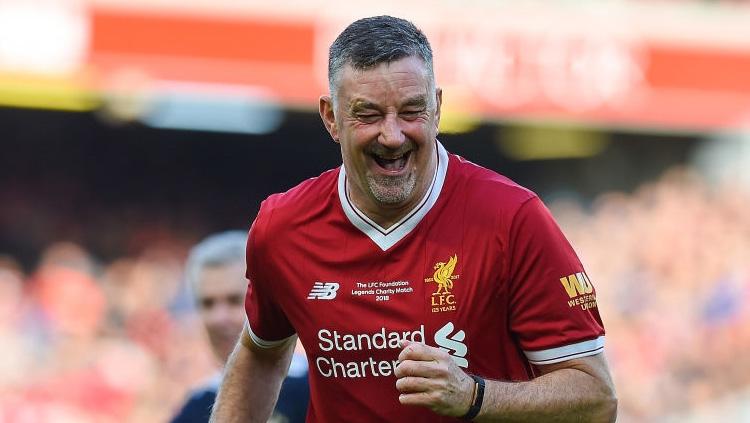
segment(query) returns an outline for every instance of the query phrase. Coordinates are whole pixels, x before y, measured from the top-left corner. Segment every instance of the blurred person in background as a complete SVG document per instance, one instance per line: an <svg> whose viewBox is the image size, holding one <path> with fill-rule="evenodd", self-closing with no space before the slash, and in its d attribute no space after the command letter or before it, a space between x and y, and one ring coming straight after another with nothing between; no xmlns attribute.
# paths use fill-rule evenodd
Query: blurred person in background
<svg viewBox="0 0 750 423"><path fill-rule="evenodd" d="M186 277L189 289L192 291L201 321L205 329L216 358L223 366L234 347L245 323L244 301L248 283L245 278L245 257L247 234L242 231L228 231L209 236L191 250L186 266ZM307 382L307 365L304 355L299 353L294 356L271 421L278 422L297 422L304 421L309 393ZM191 393L190 397L172 421L176 423L201 422L208 421L221 377L221 373L216 373L206 384Z"/></svg>

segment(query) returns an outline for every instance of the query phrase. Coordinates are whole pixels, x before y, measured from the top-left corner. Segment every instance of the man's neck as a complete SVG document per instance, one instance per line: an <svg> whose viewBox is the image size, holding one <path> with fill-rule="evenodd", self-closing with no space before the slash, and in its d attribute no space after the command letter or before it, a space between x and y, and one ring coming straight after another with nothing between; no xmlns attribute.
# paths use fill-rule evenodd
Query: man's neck
<svg viewBox="0 0 750 423"><path fill-rule="evenodd" d="M371 220L382 228L387 230L406 216L421 202L427 194L437 172L437 160L434 160L434 165L430 166L431 172L423 178L421 180L415 188L415 192L409 200L403 204L395 205L376 203L372 200L359 198L352 193L348 179L346 185L346 189L349 197L354 205Z"/></svg>
<svg viewBox="0 0 750 423"><path fill-rule="evenodd" d="M416 204L409 203L399 207L384 207L382 206L373 208L363 207L355 200L351 198L356 207L362 212L371 220L384 229L388 229L398 222L411 211Z"/></svg>

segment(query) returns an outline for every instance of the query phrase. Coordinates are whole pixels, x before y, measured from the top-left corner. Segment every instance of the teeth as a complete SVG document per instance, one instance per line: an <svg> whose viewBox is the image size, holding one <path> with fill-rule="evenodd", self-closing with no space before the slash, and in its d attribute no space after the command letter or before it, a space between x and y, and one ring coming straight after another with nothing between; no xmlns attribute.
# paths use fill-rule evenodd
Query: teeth
<svg viewBox="0 0 750 423"><path fill-rule="evenodd" d="M387 170L391 170L396 171L403 169L405 167L407 160L407 153L402 155L394 158L387 158L376 156L374 156L375 162L381 167Z"/></svg>
<svg viewBox="0 0 750 423"><path fill-rule="evenodd" d="M380 159L385 160L396 160L401 158L404 157L405 154L402 154L402 155L394 157L391 158L378 156Z"/></svg>

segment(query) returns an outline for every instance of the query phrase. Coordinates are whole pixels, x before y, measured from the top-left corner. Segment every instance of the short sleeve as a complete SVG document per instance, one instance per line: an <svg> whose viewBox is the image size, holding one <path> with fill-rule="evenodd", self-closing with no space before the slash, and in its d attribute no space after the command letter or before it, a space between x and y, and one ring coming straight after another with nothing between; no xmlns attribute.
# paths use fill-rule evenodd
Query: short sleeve
<svg viewBox="0 0 750 423"><path fill-rule="evenodd" d="M604 329L597 307L595 290L575 252L554 220L551 214L538 197L534 196L521 206L512 221L509 236L510 328L518 340L529 362L533 364L550 364L580 357L597 354L603 350L604 340Z"/></svg>
<svg viewBox="0 0 750 423"><path fill-rule="evenodd" d="M284 312L279 305L279 281L274 278L274 263L270 258L272 254L269 250L272 246L266 236L268 223L263 206L250 229L246 251L248 287L245 302L245 309L248 321L247 329L255 344L261 347L268 348L284 343L289 337L294 335L295 331L289 322Z"/></svg>

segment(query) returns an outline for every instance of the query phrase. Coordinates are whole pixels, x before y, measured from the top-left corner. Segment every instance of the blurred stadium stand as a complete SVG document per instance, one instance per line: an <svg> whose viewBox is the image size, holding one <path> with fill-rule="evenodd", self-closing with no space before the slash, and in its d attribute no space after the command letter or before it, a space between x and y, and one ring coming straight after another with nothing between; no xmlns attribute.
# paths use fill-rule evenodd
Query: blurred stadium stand
<svg viewBox="0 0 750 423"><path fill-rule="evenodd" d="M147 0L0 0L0 351L0 422L166 422L190 389L216 369L184 291L182 267L188 248L210 232L249 226L262 199L341 163L337 146L329 140L315 111L318 95L325 92L325 47L345 24L360 16L387 13L408 17L426 30L435 50L437 78L445 90L441 141L451 150L536 190L548 203L579 252L597 288L608 336L608 352L620 397L620 421L750 421L750 287L750 61L750 4L728 1L545 1L383 2L377 6L343 6L332 12L320 2L262 2Z"/></svg>

